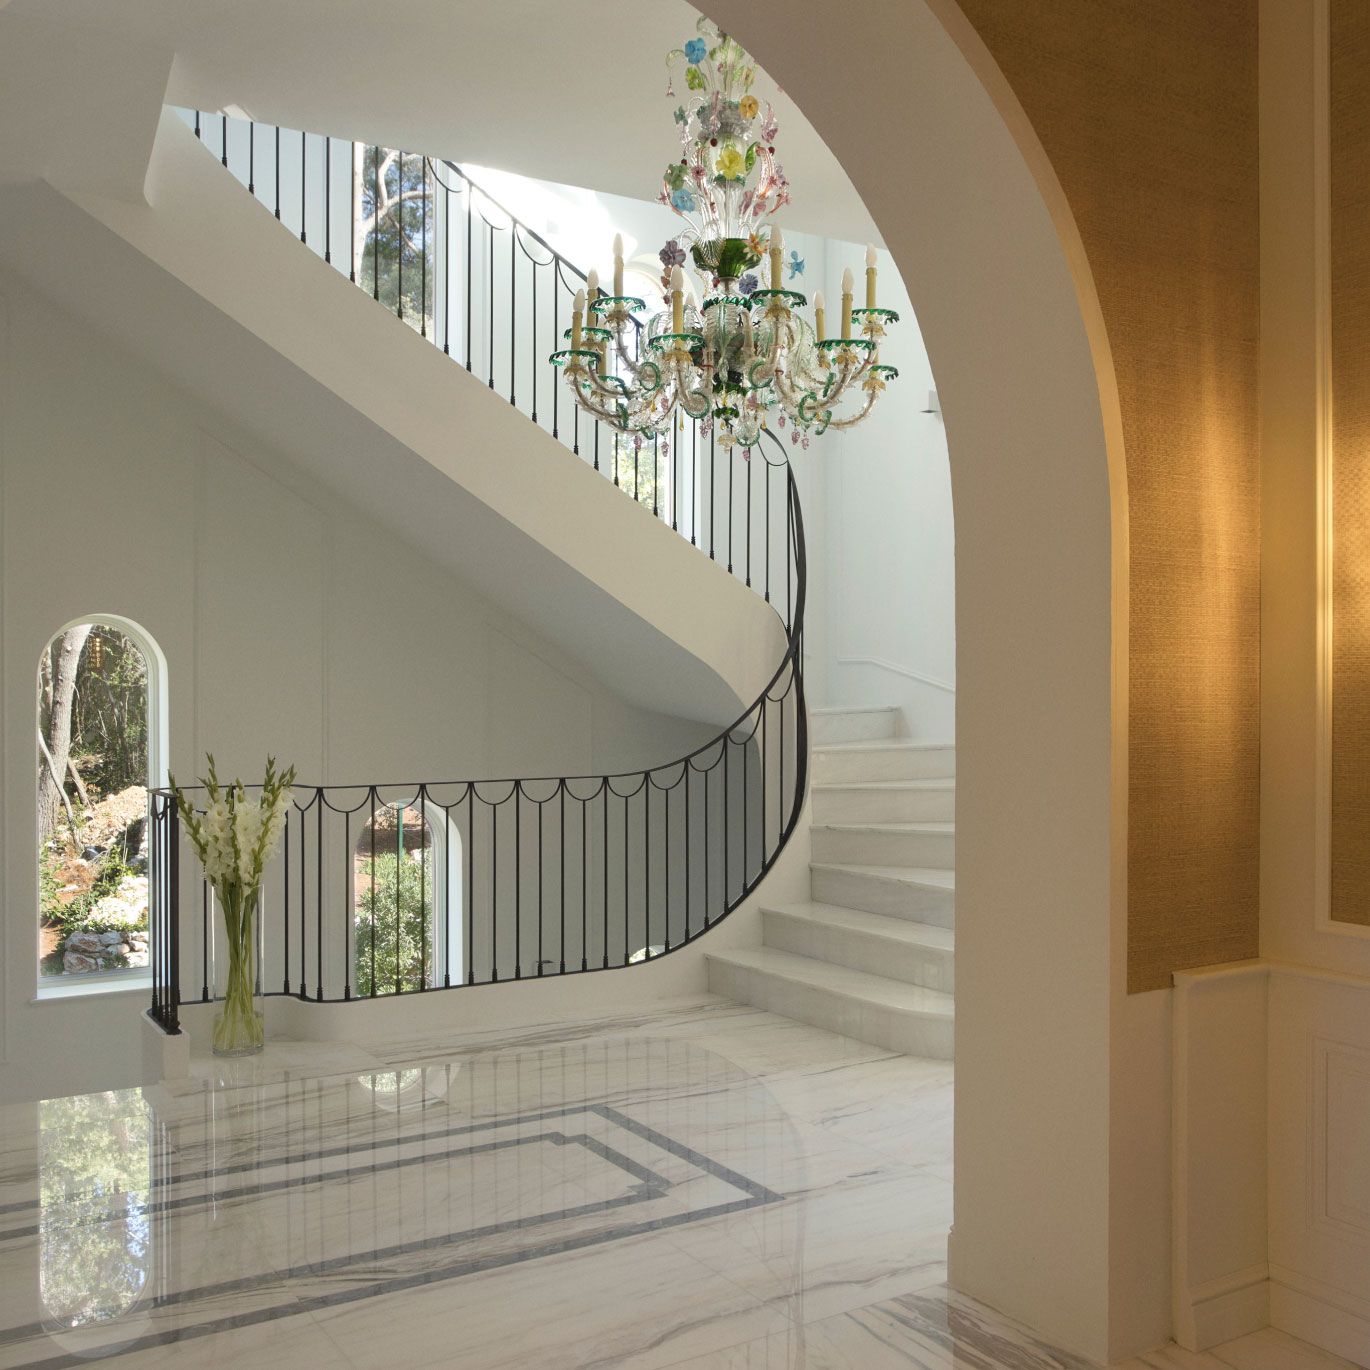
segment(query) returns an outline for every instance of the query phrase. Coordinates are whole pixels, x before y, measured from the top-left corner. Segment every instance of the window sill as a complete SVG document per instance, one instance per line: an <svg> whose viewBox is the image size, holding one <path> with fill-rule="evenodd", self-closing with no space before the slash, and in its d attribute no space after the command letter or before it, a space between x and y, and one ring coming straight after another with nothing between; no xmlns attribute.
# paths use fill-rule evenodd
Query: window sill
<svg viewBox="0 0 1370 1370"><path fill-rule="evenodd" d="M54 1003L68 1000L120 994L135 994L145 997L151 995L152 985L151 974L143 975L112 976L96 978L80 983L40 984L30 1002L34 1004Z"/></svg>

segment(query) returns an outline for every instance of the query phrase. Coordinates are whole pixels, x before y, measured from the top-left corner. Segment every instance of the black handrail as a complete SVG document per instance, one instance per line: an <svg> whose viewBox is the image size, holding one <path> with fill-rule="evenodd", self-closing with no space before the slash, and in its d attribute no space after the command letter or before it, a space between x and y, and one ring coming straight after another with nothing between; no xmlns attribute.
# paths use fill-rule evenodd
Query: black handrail
<svg viewBox="0 0 1370 1370"><path fill-rule="evenodd" d="M689 540L765 596L786 626L787 650L763 690L732 724L683 757L639 771L591 775L297 787L281 853L268 874L259 926L258 969L261 991L320 1003L607 969L668 954L695 940L740 904L770 869L796 828L806 791L809 753L801 652L808 565L795 475L775 434L750 454L722 451L709 436L707 474L701 471L700 431L694 431L689 480L683 480L679 442L669 476L672 523L684 536L675 494L690 491ZM169 791L153 791L150 898L154 1019L176 1032L181 1002L214 1000L212 900L201 878L198 944L183 958L182 898L192 887L180 874L181 826ZM308 244L307 147L302 136L299 238ZM352 145L352 168L379 170L385 150ZM396 287L402 318L405 223L398 220ZM452 260L429 274L425 250L421 290L453 278ZM424 158L420 227L426 245L429 225L429 169ZM246 186L255 186L258 136L249 126ZM652 508L662 518L660 455L653 453ZM547 266L585 277L529 229L528 236L553 255ZM322 247L315 233L313 248L330 261L330 211L324 206ZM232 170L234 148L224 118L219 159ZM372 241L373 295L379 297L379 236ZM348 276L365 288L353 236ZM784 558L774 557L772 523L781 522ZM783 505L773 491L771 469L784 469ZM701 487L707 492L710 518L696 520ZM295 231L280 203L278 157L275 214ZM517 272L512 268L511 314L517 307ZM632 496L643 502L637 459ZM511 216L510 261L520 226ZM198 991L182 995L187 970ZM329 153L325 139L325 183L331 184ZM467 191L466 241L473 235ZM713 511L727 516L721 538ZM615 461L614 484L625 486Z"/></svg>

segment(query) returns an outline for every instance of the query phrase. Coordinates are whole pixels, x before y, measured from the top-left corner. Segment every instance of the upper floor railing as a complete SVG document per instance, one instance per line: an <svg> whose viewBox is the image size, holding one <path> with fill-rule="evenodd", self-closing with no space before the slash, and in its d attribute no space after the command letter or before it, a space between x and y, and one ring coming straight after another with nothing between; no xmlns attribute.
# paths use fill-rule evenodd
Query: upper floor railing
<svg viewBox="0 0 1370 1370"><path fill-rule="evenodd" d="M795 477L780 440L770 431L751 453L727 452L698 424L682 428L666 457L572 411L545 359L570 321L570 302L585 277L447 162L193 112L194 131L268 210L356 284L559 438L629 495L763 595L786 625L786 650L764 689L733 723L684 757L626 773L297 787L282 847L264 883L256 959L259 991L317 1002L346 1001L620 967L671 953L699 937L741 903L771 867L795 830L807 788L808 754L802 652L807 573L804 530ZM150 907L154 1019L176 1031L183 1002L213 1002L220 982L212 894L197 866L169 792L152 794Z"/></svg>
<svg viewBox="0 0 1370 1370"><path fill-rule="evenodd" d="M788 496L770 462L753 462L747 452L724 449L710 423L680 415L673 439L631 438L588 416L575 405L549 354L566 343L575 294L587 284L586 274L451 161L199 111L178 111L211 154L303 244L578 455L630 497L780 608L785 549L783 523Z"/></svg>

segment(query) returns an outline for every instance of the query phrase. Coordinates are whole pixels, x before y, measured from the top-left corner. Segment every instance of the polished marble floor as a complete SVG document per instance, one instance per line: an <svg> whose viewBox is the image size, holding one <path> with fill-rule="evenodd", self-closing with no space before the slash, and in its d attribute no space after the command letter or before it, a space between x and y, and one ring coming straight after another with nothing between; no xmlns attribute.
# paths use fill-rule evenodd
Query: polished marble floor
<svg viewBox="0 0 1370 1370"><path fill-rule="evenodd" d="M105 1358L120 1366L349 1367L688 1367L692 1370L961 1370L1089 1370L1085 1363L945 1288L945 1240L951 1214L951 1066L906 1057L712 998L640 1018L379 1048L278 1042L248 1062L199 1062L188 1084L59 1099L0 1109L0 1366L74 1366ZM1270 1332L1198 1357L1168 1349L1133 1363L1131 1370L1324 1370L1344 1365Z"/></svg>

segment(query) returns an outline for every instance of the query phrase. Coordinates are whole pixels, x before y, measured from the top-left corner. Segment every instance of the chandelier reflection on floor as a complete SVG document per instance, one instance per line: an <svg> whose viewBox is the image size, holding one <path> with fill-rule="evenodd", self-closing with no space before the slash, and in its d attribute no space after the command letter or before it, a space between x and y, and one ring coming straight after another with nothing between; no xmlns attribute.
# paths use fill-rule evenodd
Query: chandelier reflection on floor
<svg viewBox="0 0 1370 1370"><path fill-rule="evenodd" d="M732 39L701 18L697 36L667 56L670 64L683 60L688 99L675 110L683 154L665 172L660 199L685 220L686 229L666 250L669 308L641 321L647 302L623 293L623 239L615 238L613 292L602 294L595 271L575 299L569 346L552 354L583 411L638 440L670 435L680 412L716 430L724 448L754 446L773 409L790 422L793 441L861 423L897 370L879 361L879 344L898 314L876 306L875 249L867 248L865 307L853 308L854 278L844 271L838 333L829 337L824 297L815 294L813 325L797 312L808 304L804 294L782 288L782 232L772 224L764 241L759 233L764 223L789 201L789 184L775 156L776 122L772 106L749 93L757 74L752 58ZM713 291L699 306L686 291L682 267L685 245ZM764 253L769 257L769 288L756 288L755 275Z"/></svg>

